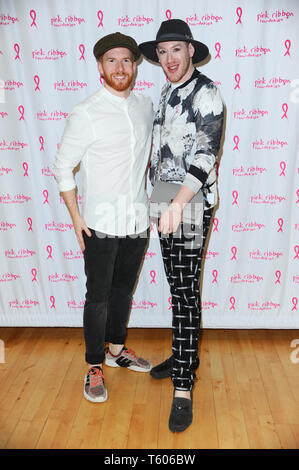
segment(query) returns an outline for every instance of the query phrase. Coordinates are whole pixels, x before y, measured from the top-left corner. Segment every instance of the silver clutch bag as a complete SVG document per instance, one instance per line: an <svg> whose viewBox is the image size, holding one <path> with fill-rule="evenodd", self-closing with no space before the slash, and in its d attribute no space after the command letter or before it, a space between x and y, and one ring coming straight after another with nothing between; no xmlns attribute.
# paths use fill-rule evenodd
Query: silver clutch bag
<svg viewBox="0 0 299 470"><path fill-rule="evenodd" d="M166 182L158 180L155 184L150 199L150 216L154 218L160 218L162 213L166 210L181 188L180 184ZM204 199L202 191L200 190L185 207L183 211L183 223L192 224L202 226L204 205Z"/></svg>

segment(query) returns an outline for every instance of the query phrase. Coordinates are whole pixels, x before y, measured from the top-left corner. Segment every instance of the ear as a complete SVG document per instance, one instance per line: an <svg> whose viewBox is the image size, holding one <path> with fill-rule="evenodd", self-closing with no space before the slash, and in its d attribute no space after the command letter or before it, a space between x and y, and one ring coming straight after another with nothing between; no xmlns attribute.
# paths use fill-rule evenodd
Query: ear
<svg viewBox="0 0 299 470"><path fill-rule="evenodd" d="M133 71L135 75L137 68L137 64L135 60L133 63Z"/></svg>
<svg viewBox="0 0 299 470"><path fill-rule="evenodd" d="M190 43L188 45L188 49L190 58L192 58L195 52L195 50L194 46Z"/></svg>
<svg viewBox="0 0 299 470"><path fill-rule="evenodd" d="M102 64L100 60L97 61L97 66L100 74L103 75L103 69Z"/></svg>

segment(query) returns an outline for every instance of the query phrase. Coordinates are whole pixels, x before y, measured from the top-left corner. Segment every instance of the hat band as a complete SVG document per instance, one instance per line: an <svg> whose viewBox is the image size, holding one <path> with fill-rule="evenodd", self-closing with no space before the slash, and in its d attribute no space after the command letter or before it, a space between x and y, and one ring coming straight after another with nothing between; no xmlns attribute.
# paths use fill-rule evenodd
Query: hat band
<svg viewBox="0 0 299 470"><path fill-rule="evenodd" d="M161 42L174 39L174 40L177 39L183 41L188 41L193 40L193 37L190 35L185 34L185 35L177 33L170 33L166 34L163 34L156 38L156 42Z"/></svg>

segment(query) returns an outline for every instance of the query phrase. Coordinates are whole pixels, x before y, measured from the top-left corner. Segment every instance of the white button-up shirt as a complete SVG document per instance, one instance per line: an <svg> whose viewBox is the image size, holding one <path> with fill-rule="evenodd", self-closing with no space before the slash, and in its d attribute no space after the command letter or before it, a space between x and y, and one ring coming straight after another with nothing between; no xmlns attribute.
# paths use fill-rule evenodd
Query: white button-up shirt
<svg viewBox="0 0 299 470"><path fill-rule="evenodd" d="M73 190L76 186L73 170L81 161L80 169L82 174L82 215L88 227L109 235L123 236L141 232L147 229L149 225L149 204L145 186L145 177L150 153L153 116L153 107L151 99L142 95L131 92L128 98L122 98L111 93L103 86L100 90L75 107L68 117L67 121L54 164L54 174L60 192Z"/></svg>

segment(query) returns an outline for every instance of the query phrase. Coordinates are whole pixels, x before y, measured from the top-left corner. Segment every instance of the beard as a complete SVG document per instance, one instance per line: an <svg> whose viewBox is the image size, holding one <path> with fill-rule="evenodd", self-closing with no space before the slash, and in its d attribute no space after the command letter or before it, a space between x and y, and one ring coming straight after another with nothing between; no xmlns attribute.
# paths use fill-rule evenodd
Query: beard
<svg viewBox="0 0 299 470"><path fill-rule="evenodd" d="M125 74L127 73L122 74L125 78L122 80L118 80L112 76L115 75L119 75L117 74L110 74L110 75L103 73L103 77L107 85L111 87L113 89L117 91L123 91L127 90L130 86L132 82L133 78L133 74Z"/></svg>

